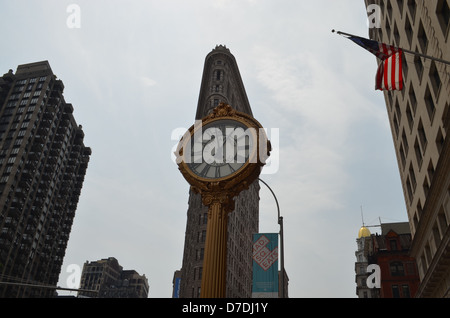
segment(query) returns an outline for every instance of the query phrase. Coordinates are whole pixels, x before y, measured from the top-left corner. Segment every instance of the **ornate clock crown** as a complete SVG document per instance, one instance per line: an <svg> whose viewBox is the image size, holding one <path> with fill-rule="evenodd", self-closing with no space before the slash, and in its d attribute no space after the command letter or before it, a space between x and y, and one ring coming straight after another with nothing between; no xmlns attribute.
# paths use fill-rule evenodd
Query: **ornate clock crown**
<svg viewBox="0 0 450 318"><path fill-rule="evenodd" d="M236 115L236 110L234 109L229 105L225 103L221 103L215 108L214 108L212 113L205 117L208 119L223 117L231 117Z"/></svg>

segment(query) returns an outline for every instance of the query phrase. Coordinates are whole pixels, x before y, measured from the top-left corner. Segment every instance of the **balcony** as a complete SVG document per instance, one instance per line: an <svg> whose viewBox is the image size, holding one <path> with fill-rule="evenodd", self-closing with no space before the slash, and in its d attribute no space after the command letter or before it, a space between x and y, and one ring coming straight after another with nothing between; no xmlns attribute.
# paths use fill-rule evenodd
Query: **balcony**
<svg viewBox="0 0 450 318"><path fill-rule="evenodd" d="M62 81L60 80L55 80L52 90L52 95L55 94L61 93L62 94L64 90L64 85Z"/></svg>

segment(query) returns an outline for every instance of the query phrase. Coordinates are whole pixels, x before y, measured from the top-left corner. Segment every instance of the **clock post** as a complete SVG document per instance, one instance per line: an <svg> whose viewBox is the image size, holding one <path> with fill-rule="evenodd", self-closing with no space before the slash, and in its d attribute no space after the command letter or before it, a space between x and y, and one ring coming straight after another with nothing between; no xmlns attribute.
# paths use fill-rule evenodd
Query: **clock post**
<svg viewBox="0 0 450 318"><path fill-rule="evenodd" d="M190 185L194 192L201 194L203 204L208 207L208 216L200 298L224 298L226 294L227 235L228 214L234 210L234 198L243 190L247 189L258 177L265 162L269 155L271 146L261 125L253 117L235 110L229 105L221 103L211 114L203 118L201 126L193 125L181 140L175 153L179 169ZM197 160L199 153L198 148L201 144L201 160Z"/></svg>
<svg viewBox="0 0 450 318"><path fill-rule="evenodd" d="M228 214L234 210L234 203L227 193L215 192L217 193L207 193L201 196L204 205L209 207L205 247L201 289L201 298L224 298L226 293L226 275L227 253L227 236Z"/></svg>

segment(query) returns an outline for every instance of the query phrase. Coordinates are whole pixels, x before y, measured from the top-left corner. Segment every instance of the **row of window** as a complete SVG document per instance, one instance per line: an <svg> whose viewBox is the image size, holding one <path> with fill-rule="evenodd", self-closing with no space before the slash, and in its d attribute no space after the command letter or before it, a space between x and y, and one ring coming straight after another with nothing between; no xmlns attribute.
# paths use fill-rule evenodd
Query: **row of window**
<svg viewBox="0 0 450 318"><path fill-rule="evenodd" d="M391 284L392 297L395 298L410 298L411 296L409 286L410 285L404 284L400 286L396 284L393 284L392 286ZM401 293L400 291L401 288Z"/></svg>
<svg viewBox="0 0 450 318"><path fill-rule="evenodd" d="M417 274L415 262L407 262L403 263L402 261L394 261L389 263L389 272L391 276L398 276L415 275ZM358 274L367 274L366 270L367 266L360 265L359 268ZM395 246L392 250L396 250ZM364 283L363 281L363 286L365 286Z"/></svg>
<svg viewBox="0 0 450 318"><path fill-rule="evenodd" d="M380 2L381 11L385 13L384 19L388 40L391 41L391 22L393 19L393 9L392 4L396 5L401 18L405 18L405 24L404 29L406 32L410 48L414 37L413 31L417 8L419 4L414 0L407 0L406 7L404 4L405 0L398 0L396 1L386 0ZM435 11L438 22L443 35L446 36L449 25L449 6L446 0L438 0L436 4ZM418 39L419 45L423 53L425 53L429 42L423 26L422 20L419 20L419 26L415 37ZM397 45L400 46L399 31L396 23L394 22L393 32L392 34ZM399 20L397 23L401 23Z"/></svg>
<svg viewBox="0 0 450 318"><path fill-rule="evenodd" d="M22 79L24 80L20 80L16 82L16 85L24 85L26 84L28 79ZM28 82L29 83L35 83L38 79L37 77L33 78L30 78ZM45 81L47 77L45 76L41 76L43 77L39 77L39 81L39 82L43 82Z"/></svg>
<svg viewBox="0 0 450 318"><path fill-rule="evenodd" d="M433 259L435 253L440 245L443 238L450 223L448 215L450 215L450 199L446 199L446 206L445 202L440 208L437 216L432 227L431 236L427 242L423 252L419 259L420 259L419 267L421 268L422 274L422 278L427 272L427 270ZM417 228L419 220L417 219L417 215L415 215L414 220L415 227ZM450 187L447 191L447 196L450 197Z"/></svg>

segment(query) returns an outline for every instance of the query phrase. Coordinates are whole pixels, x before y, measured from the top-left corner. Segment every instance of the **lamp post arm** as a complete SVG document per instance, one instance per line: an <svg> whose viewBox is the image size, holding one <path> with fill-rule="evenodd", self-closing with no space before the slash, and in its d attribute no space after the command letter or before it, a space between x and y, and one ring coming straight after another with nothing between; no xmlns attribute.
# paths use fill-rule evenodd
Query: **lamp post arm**
<svg viewBox="0 0 450 318"><path fill-rule="evenodd" d="M281 221L282 223L282 217L280 215L280 210L278 201L276 196L273 191L267 183L260 178L258 178L258 180L264 183L271 192L275 200L277 206L278 216L278 223L279 225Z"/></svg>
<svg viewBox="0 0 450 318"><path fill-rule="evenodd" d="M267 187L271 192L276 202L278 214L278 223L280 226L280 230L281 250L281 298L285 298L285 288L284 290L285 284L285 279L284 258L284 243L283 222L283 218L280 214L280 210L279 205L277 198L275 194L268 184L264 181L262 179L258 178L258 180L265 184Z"/></svg>

